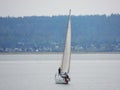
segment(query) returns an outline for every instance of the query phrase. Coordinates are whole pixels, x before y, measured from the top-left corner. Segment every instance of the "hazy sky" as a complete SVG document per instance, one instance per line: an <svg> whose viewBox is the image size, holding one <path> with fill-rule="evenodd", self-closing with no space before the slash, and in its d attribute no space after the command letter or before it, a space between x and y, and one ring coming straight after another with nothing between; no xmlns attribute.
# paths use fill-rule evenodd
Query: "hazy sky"
<svg viewBox="0 0 120 90"><path fill-rule="evenodd" d="M80 15L97 14L106 14L108 15L112 13L120 13L120 0L0 0L0 16L30 16L35 15L39 16L44 15L64 15L68 14L68 10L71 9L72 9L72 14L75 15Z"/></svg>

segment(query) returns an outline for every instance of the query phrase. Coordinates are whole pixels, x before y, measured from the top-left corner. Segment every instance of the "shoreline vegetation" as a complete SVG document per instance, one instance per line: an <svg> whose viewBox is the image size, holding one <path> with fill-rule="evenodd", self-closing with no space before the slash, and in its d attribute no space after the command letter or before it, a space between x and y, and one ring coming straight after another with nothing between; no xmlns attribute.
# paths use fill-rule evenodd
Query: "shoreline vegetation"
<svg viewBox="0 0 120 90"><path fill-rule="evenodd" d="M43 52L41 53L47 52L51 53L58 52L63 52L64 49L66 32L68 16L54 16L50 17L38 16L32 16L30 17L17 17L19 18L11 17L0 17L0 52L5 53L18 52L22 53L23 52L32 53L30 52L36 53ZM109 16L104 15L76 16L71 16L72 26L72 35L71 46L72 52L83 53L87 53L91 52L95 53L110 52L120 52L120 14L112 14Z"/></svg>

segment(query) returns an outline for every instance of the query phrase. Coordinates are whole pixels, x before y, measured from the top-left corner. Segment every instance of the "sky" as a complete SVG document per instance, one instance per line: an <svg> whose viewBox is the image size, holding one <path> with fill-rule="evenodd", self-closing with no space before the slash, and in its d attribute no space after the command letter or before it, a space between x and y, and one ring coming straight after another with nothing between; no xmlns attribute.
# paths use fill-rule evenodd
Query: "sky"
<svg viewBox="0 0 120 90"><path fill-rule="evenodd" d="M14 17L23 16L44 16L42 15L46 16L59 15L67 15L70 8L72 11L72 15L89 15L100 14L104 14L109 15L113 13L113 14L117 14L120 13L120 0L0 0L0 16L16 16Z"/></svg>

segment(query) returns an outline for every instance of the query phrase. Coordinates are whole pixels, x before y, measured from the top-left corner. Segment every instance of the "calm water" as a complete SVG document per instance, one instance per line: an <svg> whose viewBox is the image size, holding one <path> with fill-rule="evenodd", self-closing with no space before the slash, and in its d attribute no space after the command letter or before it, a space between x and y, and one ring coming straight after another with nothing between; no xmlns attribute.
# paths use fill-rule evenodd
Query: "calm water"
<svg viewBox="0 0 120 90"><path fill-rule="evenodd" d="M60 54L14 54L8 54L10 55L4 54L6 55L0 55L0 90L120 90L120 54L72 54L71 71L70 70L71 78L71 82L67 85L63 85L55 84L54 79L55 72L56 72L62 57L62 55Z"/></svg>

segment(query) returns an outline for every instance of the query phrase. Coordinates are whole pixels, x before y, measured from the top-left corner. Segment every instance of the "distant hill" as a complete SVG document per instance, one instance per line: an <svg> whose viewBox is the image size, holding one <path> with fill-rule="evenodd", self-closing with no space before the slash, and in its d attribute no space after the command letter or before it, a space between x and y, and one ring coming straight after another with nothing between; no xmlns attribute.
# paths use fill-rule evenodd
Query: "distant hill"
<svg viewBox="0 0 120 90"><path fill-rule="evenodd" d="M29 17L0 17L0 52L59 52L63 51L67 26L67 22L68 18L67 16L51 16L53 17L45 16L33 16ZM112 14L111 16L101 15L95 15L77 16L73 16L71 17L72 23L72 51L75 52L120 52L120 15L118 14Z"/></svg>

